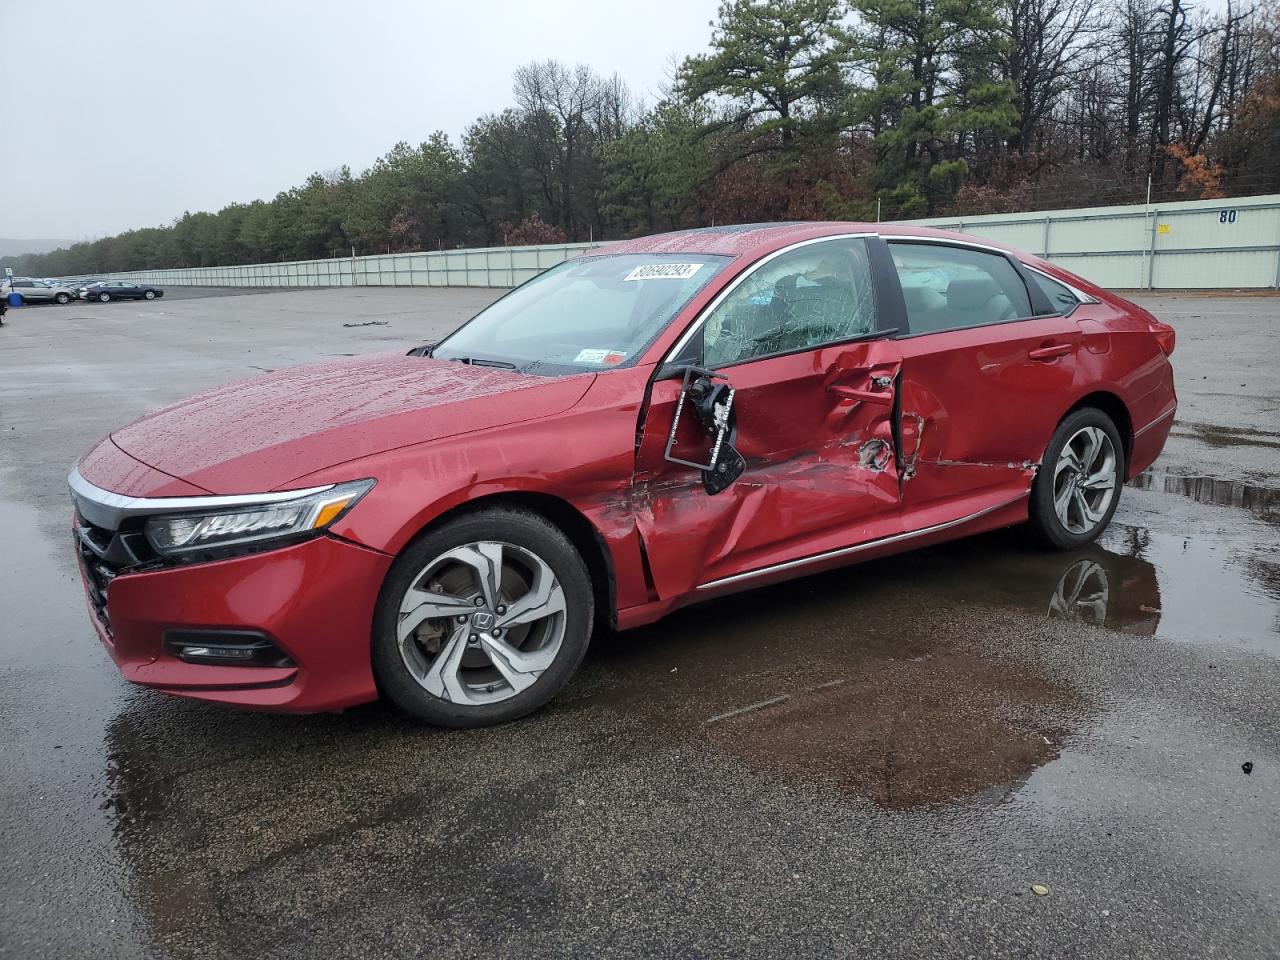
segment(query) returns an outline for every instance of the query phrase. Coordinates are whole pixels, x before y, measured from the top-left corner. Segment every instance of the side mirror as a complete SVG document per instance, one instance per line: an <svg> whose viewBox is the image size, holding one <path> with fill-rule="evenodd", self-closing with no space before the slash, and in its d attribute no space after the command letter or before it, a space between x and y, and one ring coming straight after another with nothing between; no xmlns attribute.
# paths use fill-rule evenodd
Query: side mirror
<svg viewBox="0 0 1280 960"><path fill-rule="evenodd" d="M412 348L405 355L410 356L431 357L433 349L437 345L434 343L428 343Z"/></svg>
<svg viewBox="0 0 1280 960"><path fill-rule="evenodd" d="M735 390L724 375L690 365L685 368L680 396L663 457L669 462L701 470L704 489L710 495L715 495L730 486L745 471L746 461L733 445L736 435L736 417L733 406ZM712 442L706 462L684 459L673 455L677 433L686 405L692 408L695 419Z"/></svg>

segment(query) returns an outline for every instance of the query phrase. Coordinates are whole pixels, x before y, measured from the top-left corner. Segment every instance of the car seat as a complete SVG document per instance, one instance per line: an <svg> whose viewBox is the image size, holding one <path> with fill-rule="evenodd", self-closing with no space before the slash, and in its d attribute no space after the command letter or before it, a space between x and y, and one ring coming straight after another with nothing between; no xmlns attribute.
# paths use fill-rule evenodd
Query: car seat
<svg viewBox="0 0 1280 960"><path fill-rule="evenodd" d="M990 275L976 278L958 278L951 281L947 289L947 318L951 328L964 328L999 322L1013 318L1015 313L1012 303Z"/></svg>
<svg viewBox="0 0 1280 960"><path fill-rule="evenodd" d="M937 291L928 287L903 285L902 289L911 333L924 333L948 328L946 297Z"/></svg>

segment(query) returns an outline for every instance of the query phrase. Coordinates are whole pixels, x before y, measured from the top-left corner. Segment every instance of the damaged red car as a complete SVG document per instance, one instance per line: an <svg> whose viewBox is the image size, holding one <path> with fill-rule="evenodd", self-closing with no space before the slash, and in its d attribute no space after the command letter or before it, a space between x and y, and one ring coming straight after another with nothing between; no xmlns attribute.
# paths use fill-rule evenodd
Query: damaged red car
<svg viewBox="0 0 1280 960"><path fill-rule="evenodd" d="M165 408L109 435L71 471L76 542L93 624L127 680L169 693L238 705L296 711L332 710L385 696L417 718L460 727L507 721L541 706L568 682L597 628L635 628L695 601L995 528L1025 523L1049 548L1074 548L1094 539L1113 516L1123 484L1158 457L1177 406L1170 362L1175 332L1142 309L1038 258L970 237L907 227L830 223L735 226L686 231L605 246L548 270L507 294L433 347L311 365L255 377Z"/></svg>

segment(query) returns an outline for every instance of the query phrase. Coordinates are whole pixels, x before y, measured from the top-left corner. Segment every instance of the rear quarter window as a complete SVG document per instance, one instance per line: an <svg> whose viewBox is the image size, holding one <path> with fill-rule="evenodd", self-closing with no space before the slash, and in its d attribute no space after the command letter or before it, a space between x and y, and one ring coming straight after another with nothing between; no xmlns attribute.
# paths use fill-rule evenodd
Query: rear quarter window
<svg viewBox="0 0 1280 960"><path fill-rule="evenodd" d="M1071 313L1082 301L1065 285L1053 279L1031 270L1027 272L1035 284L1040 288L1056 311L1064 316Z"/></svg>

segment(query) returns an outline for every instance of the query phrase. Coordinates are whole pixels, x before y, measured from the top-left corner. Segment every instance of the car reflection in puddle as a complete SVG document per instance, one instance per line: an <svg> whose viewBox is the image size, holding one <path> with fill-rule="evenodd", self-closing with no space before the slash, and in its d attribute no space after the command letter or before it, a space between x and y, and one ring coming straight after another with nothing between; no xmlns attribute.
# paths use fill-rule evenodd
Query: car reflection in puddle
<svg viewBox="0 0 1280 960"><path fill-rule="evenodd" d="M1166 514L1165 494L1220 509L1196 517L1188 528L1186 520L1165 520L1160 531L1132 527L1127 535L1114 525L1099 542L1114 549L1118 537L1127 536L1131 543L1127 550L1155 565L1163 598L1159 633L1162 638L1195 645L1226 646L1280 657L1280 556L1275 527L1280 524L1280 488L1227 479L1149 471L1130 482L1138 508L1146 507L1151 513Z"/></svg>
<svg viewBox="0 0 1280 960"><path fill-rule="evenodd" d="M1190 475L1169 474L1154 470L1148 470L1128 483L1133 488L1181 495L1199 503L1240 508L1265 521L1280 524L1280 489L1252 484L1239 480Z"/></svg>

